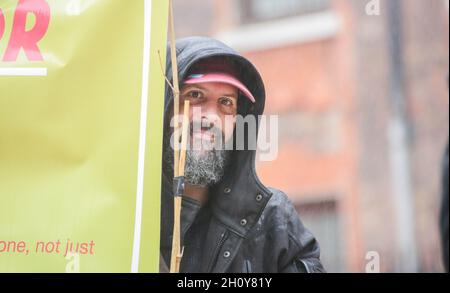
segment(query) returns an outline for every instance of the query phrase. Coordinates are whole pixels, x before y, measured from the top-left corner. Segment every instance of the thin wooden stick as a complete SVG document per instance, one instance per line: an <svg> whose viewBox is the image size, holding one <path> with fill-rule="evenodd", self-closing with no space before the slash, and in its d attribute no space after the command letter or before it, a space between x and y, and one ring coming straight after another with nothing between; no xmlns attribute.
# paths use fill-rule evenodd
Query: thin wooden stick
<svg viewBox="0 0 450 293"><path fill-rule="evenodd" d="M190 100L189 102L188 100L184 102L184 112L183 116L182 133L181 148L180 157L179 170L178 175L180 176L184 176L185 168L186 156L187 144L189 125L189 118L190 104Z"/></svg>
<svg viewBox="0 0 450 293"><path fill-rule="evenodd" d="M169 0L169 26L170 42L171 58L173 82L173 92L174 98L173 102L175 123L174 128L174 177L180 176L180 169L179 124L178 117L179 119L179 91L178 68L176 52L175 33L174 27L173 6L172 0ZM180 227L181 205L182 197L177 195L174 197L174 218L173 235L171 256L170 271L172 273L178 273L181 261L182 255L180 239ZM189 108L189 103L184 111ZM184 162L183 165L183 169L182 173L184 174ZM182 141L187 140L182 137Z"/></svg>
<svg viewBox="0 0 450 293"><path fill-rule="evenodd" d="M181 222L180 224L181 211L182 197L176 196L174 200L174 226L173 230L172 251L171 265L170 272L175 273L179 272L180 265L183 253L181 246L181 241L180 237L181 231ZM178 176L184 176L186 158L187 142L189 126L189 120L190 102L185 100L184 105L184 109L182 129L182 136L180 158Z"/></svg>
<svg viewBox="0 0 450 293"><path fill-rule="evenodd" d="M161 72L164 77L166 81L166 82L172 90L174 92L175 90L169 79L167 77L164 72L165 72L164 69L161 56L159 49L158 52L159 60Z"/></svg>
<svg viewBox="0 0 450 293"><path fill-rule="evenodd" d="M183 254L184 248L181 247L181 241L180 237L181 229L181 225L180 221L181 211L182 197L175 197L175 216L178 221L176 221L176 228L174 227L174 231L178 231L173 234L175 246L178 251L175 258L174 265L174 272L179 272L181 261ZM180 155L180 160L179 165L178 176L184 176L186 157L187 143L189 124L189 120L190 102L185 100L184 105L184 109L182 129L182 137Z"/></svg>
<svg viewBox="0 0 450 293"><path fill-rule="evenodd" d="M170 273L178 273L181 261L180 250L180 225L181 205L182 197L178 196L177 195L174 199L174 226L173 230L172 251L171 258Z"/></svg>

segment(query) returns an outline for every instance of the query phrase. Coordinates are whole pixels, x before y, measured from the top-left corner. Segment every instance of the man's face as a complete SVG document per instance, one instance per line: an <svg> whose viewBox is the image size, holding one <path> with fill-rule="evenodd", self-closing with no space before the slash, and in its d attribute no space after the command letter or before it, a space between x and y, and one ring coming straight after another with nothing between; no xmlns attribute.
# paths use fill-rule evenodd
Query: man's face
<svg viewBox="0 0 450 293"><path fill-rule="evenodd" d="M195 185L210 186L218 182L222 179L227 164L229 160L230 151L225 150L225 144L233 136L236 120L237 111L238 91L235 87L221 83L201 83L203 84L186 85L182 87L180 94L180 115L184 114L184 101L190 101L189 118L190 130L189 134L190 140L186 155L185 178L186 182ZM166 152L166 163L173 164L173 151Z"/></svg>
<svg viewBox="0 0 450 293"><path fill-rule="evenodd" d="M186 85L181 89L180 98L180 114L184 112L184 103L186 100L190 101L189 121L191 126L191 146L196 146L195 141L200 142L197 146L203 144L211 144L220 147L232 137L236 121L237 110L238 92L236 88L230 85L221 83L204 83L200 84ZM219 135L222 137L217 137Z"/></svg>

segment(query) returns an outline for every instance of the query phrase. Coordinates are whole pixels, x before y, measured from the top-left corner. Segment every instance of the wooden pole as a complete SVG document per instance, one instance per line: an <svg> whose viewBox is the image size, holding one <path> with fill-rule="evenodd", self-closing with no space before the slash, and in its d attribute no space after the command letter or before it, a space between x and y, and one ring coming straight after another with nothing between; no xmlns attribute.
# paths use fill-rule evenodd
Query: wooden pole
<svg viewBox="0 0 450 293"><path fill-rule="evenodd" d="M181 225L180 221L181 213L182 196L175 196L174 201L174 223L173 230L172 249L171 260L170 273L178 273L179 271L181 261L183 252L181 246ZM180 177L184 176L186 157L187 141L189 126L189 117L190 105L189 101L185 101L184 104L183 125L182 128L182 140L181 145L180 160L178 164L179 168L177 172L178 176Z"/></svg>
<svg viewBox="0 0 450 293"><path fill-rule="evenodd" d="M184 176L186 150L189 120L189 101L185 101L181 138L181 152L180 150L179 115L179 97L180 93L179 91L178 68L176 52L175 33L174 27L173 6L172 0L169 0L169 26L171 58L173 82L174 110L175 123L174 128L174 178ZM178 273L179 271L181 261L183 252L181 248L181 225L180 221L182 197L177 194L174 198L174 214L173 235L171 256L170 269L170 273Z"/></svg>
<svg viewBox="0 0 450 293"><path fill-rule="evenodd" d="M189 125L189 114L190 102L191 101L187 100L184 103L184 111L183 118L182 131L181 150L180 154L179 171L179 176L184 176L185 168L187 144Z"/></svg>
<svg viewBox="0 0 450 293"><path fill-rule="evenodd" d="M180 158L178 176L184 177L186 157L187 142L189 125L189 117L190 105L189 101L184 101L184 110L182 130L182 138L180 154ZM181 224L180 220L181 214L182 197L179 196L175 198L177 211L176 215L177 219L177 234L172 235L176 241L176 246L178 250L176 257L174 272L179 272L180 265L183 253L183 250L181 246L180 228Z"/></svg>

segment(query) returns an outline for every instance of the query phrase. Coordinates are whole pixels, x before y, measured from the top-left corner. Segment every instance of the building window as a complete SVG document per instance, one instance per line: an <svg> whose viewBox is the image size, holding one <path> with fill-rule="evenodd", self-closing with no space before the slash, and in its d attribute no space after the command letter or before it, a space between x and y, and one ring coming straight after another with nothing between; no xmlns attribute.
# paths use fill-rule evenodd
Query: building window
<svg viewBox="0 0 450 293"><path fill-rule="evenodd" d="M260 22L278 19L295 16L319 12L330 9L330 0L241 0L242 6L242 23L249 23Z"/></svg>
<svg viewBox="0 0 450 293"><path fill-rule="evenodd" d="M327 201L322 201L296 204L296 209L303 223L308 230L311 231L319 243L321 250L321 260L326 270L333 273L342 272L346 271L344 260L344 254L342 233L339 214L338 213L336 201L332 200Z"/></svg>

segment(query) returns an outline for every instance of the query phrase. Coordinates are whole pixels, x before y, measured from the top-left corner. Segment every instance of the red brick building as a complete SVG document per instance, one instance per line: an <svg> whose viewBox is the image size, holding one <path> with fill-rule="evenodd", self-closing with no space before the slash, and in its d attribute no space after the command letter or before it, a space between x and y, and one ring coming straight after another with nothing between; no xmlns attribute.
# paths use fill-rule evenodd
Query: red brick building
<svg viewBox="0 0 450 293"><path fill-rule="evenodd" d="M440 161L448 136L448 92L446 78L448 71L448 1L399 0L397 8L387 0L208 0L175 0L176 33L178 37L193 35L204 35L216 37L240 51L258 67L265 81L267 89L266 114L279 114L279 153L276 161L258 162L258 172L263 182L286 192L297 207L302 219L318 238L322 248L322 258L328 271L365 272L368 252L377 251L382 272L407 271L442 272L437 218L439 209L439 171Z"/></svg>

